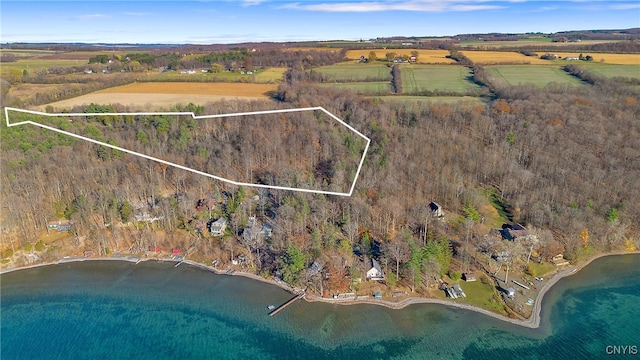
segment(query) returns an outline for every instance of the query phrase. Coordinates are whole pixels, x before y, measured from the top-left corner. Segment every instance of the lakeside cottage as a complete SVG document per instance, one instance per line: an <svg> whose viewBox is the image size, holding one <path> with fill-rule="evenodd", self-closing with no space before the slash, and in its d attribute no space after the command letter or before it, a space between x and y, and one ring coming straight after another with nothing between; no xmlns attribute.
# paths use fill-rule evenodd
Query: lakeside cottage
<svg viewBox="0 0 640 360"><path fill-rule="evenodd" d="M380 265L377 260L373 259L372 260L372 267L367 271L366 276L368 280L384 280L384 278Z"/></svg>
<svg viewBox="0 0 640 360"><path fill-rule="evenodd" d="M222 236L227 226L227 220L223 217L220 218L211 223L210 227L210 231L213 236Z"/></svg>

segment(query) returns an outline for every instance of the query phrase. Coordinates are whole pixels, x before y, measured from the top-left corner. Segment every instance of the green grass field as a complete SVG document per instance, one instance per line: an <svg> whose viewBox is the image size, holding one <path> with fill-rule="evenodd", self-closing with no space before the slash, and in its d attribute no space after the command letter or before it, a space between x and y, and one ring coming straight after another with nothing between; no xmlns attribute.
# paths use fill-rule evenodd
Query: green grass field
<svg viewBox="0 0 640 360"><path fill-rule="evenodd" d="M484 100L478 97L464 96L432 96L434 97L426 96L410 96L401 95L397 96L378 96L372 97L387 102L412 103L424 103L428 102L439 103L452 103L465 102L483 104Z"/></svg>
<svg viewBox="0 0 640 360"><path fill-rule="evenodd" d="M640 78L640 66L634 65L617 65L611 64L589 63L584 64L584 65L588 71L595 73L595 74L607 77L619 77Z"/></svg>
<svg viewBox="0 0 640 360"><path fill-rule="evenodd" d="M371 95L392 94L391 82L350 82L348 83L324 83L318 85L325 87L332 87L344 89L350 89L361 95Z"/></svg>
<svg viewBox="0 0 640 360"><path fill-rule="evenodd" d="M480 90L480 86L474 83L470 80L471 72L468 68L460 66L448 65L410 65L401 67L403 94L413 94L428 91L433 91L437 90L442 91L464 93Z"/></svg>
<svg viewBox="0 0 640 360"><path fill-rule="evenodd" d="M582 85L582 82L576 78L571 76L565 72L558 66L534 65L497 65L486 67L497 79L501 79L511 85L519 85L532 84L536 86L543 87L550 83L555 82L559 84L578 85Z"/></svg>
<svg viewBox="0 0 640 360"><path fill-rule="evenodd" d="M40 59L21 59L15 62L7 62L0 65L0 75L20 74L25 70L29 72L58 67L69 67L86 65L88 61L74 60L62 60Z"/></svg>
<svg viewBox="0 0 640 360"><path fill-rule="evenodd" d="M312 70L324 74L331 80L338 82L352 82L363 81L368 79L385 80L391 80L391 69L385 65L381 64L343 64L345 63L322 67Z"/></svg>

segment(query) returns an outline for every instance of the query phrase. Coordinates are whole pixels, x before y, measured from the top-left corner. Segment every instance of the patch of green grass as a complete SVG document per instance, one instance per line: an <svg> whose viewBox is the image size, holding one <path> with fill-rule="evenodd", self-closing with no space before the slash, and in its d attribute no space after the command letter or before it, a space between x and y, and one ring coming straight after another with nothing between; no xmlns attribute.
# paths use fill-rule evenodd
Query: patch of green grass
<svg viewBox="0 0 640 360"><path fill-rule="evenodd" d="M413 103L414 104L431 102L434 103L454 103L463 102L483 104L485 100L479 97L463 96L411 96L403 95L395 96L392 95L388 96L377 96L373 98L378 99L389 102Z"/></svg>
<svg viewBox="0 0 640 360"><path fill-rule="evenodd" d="M518 85L533 84L534 86L543 87L550 83L554 82L559 84L578 85L584 84L580 80L568 74L562 70L560 66L536 65L496 65L486 67L496 78L501 79L511 85Z"/></svg>
<svg viewBox="0 0 640 360"><path fill-rule="evenodd" d="M640 79L640 66L634 65L608 64L603 64L596 62L592 62L590 63L580 64L585 66L587 70L601 76L610 77L624 77L635 78Z"/></svg>
<svg viewBox="0 0 640 360"><path fill-rule="evenodd" d="M412 65L401 67L403 94L414 94L429 91L436 91L466 93L480 90L480 86L471 81L471 70L463 66L451 65L417 65Z"/></svg>
<svg viewBox="0 0 640 360"><path fill-rule="evenodd" d="M540 264L534 261L530 261L528 265L528 273L532 276L543 276L555 270L556 266L555 265L550 263L544 262Z"/></svg>
<svg viewBox="0 0 640 360"><path fill-rule="evenodd" d="M462 282L460 283L462 290L466 293L466 298L462 299L463 302L499 313L505 315L507 314L497 292L492 284L484 284L480 281L475 281L473 282Z"/></svg>
<svg viewBox="0 0 640 360"><path fill-rule="evenodd" d="M321 73L328 77L331 81L342 82L355 82L374 79L377 80L387 80L391 81L391 69L385 65L381 64L337 64L314 69L311 71Z"/></svg>
<svg viewBox="0 0 640 360"><path fill-rule="evenodd" d="M24 70L28 72L35 72L39 70L60 67L65 67L82 66L87 64L87 61L77 60L61 60L39 59L20 59L20 60L13 62L2 63L0 74L4 75L8 75L13 73L21 75Z"/></svg>
<svg viewBox="0 0 640 360"><path fill-rule="evenodd" d="M501 220L505 222L513 222L513 215L510 211L509 207L504 201L500 199L500 197L495 189L488 189L484 191L488 197L491 204L496 210L500 216Z"/></svg>
<svg viewBox="0 0 640 360"><path fill-rule="evenodd" d="M350 89L361 95L392 94L391 82L349 82L347 83L324 83L318 85L325 87L332 87L344 89Z"/></svg>

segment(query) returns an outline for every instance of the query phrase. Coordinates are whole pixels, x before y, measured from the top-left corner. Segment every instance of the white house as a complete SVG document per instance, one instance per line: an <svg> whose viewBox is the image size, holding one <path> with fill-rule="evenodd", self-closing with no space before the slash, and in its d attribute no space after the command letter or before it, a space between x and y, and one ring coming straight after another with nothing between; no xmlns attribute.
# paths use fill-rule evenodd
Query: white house
<svg viewBox="0 0 640 360"><path fill-rule="evenodd" d="M221 236L223 235L227 225L227 220L223 217L222 217L211 223L210 228L211 234L214 236Z"/></svg>
<svg viewBox="0 0 640 360"><path fill-rule="evenodd" d="M374 259L372 259L372 267L367 271L366 275L367 279L376 280L384 280L384 277L379 263Z"/></svg>

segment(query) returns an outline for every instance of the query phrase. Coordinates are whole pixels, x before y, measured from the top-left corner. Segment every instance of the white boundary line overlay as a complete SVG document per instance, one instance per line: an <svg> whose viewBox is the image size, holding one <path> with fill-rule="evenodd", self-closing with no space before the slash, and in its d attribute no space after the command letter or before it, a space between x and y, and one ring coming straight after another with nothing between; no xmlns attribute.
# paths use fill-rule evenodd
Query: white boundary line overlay
<svg viewBox="0 0 640 360"><path fill-rule="evenodd" d="M330 195L345 196L351 196L353 192L367 153L371 140L360 132L339 118L322 107L314 107L248 112L197 116L194 112L142 112L120 113L49 113L16 108L9 107L5 107L5 114L7 126L10 127L29 124L103 146L164 164L238 186L284 190ZM217 118L282 113L309 111L321 111L362 138L367 142L361 158L349 192L337 192L269 185L247 183L234 181L201 171L154 157L79 135L66 131L32 121L24 121L11 124L9 121L9 111L21 112L36 115L56 117L119 116L131 115L135 116L156 115L188 115L195 119Z"/></svg>

